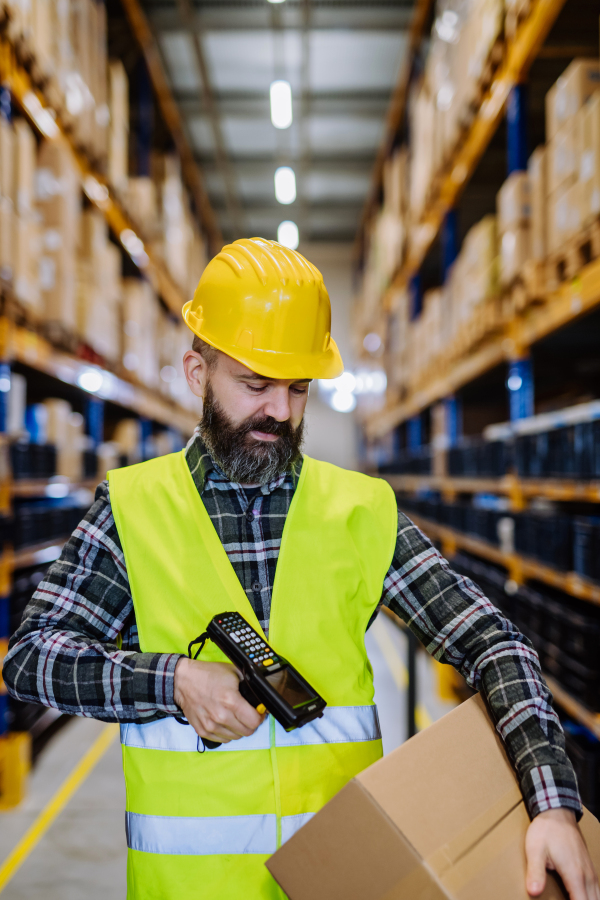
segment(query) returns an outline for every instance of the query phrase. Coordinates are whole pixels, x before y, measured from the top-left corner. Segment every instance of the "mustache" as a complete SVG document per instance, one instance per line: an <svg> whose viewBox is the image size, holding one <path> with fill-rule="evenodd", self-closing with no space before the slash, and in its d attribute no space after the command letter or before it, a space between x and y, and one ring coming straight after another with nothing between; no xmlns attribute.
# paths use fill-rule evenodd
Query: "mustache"
<svg viewBox="0 0 600 900"><path fill-rule="evenodd" d="M291 437L295 434L295 430L289 419L284 421L279 421L271 417L254 417L246 421L240 428L240 433L246 435L253 431L259 431L268 434L284 437Z"/></svg>

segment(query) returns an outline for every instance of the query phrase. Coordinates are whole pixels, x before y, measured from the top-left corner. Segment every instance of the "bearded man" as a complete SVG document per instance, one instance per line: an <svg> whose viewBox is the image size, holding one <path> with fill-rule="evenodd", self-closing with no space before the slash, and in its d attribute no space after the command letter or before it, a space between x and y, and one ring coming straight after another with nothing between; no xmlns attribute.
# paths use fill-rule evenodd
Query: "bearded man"
<svg viewBox="0 0 600 900"><path fill-rule="evenodd" d="M469 580L456 575L423 534L399 510L387 483L302 456L303 418L311 379L337 377L344 368L331 334L329 299L319 271L296 252L259 238L229 244L209 264L183 316L196 337L183 362L190 389L204 402L201 423L184 452L113 471L97 491L95 503L37 589L11 642L4 677L13 697L120 724L127 792L128 896L131 900L282 898L263 861L355 774L381 756L381 741L363 635L383 604L398 614L439 661L454 665L486 699L519 780L532 820L527 837L528 889L532 897L543 893L547 867L558 870L573 900L600 900L600 889L576 821L582 812L575 776L565 752L563 735L533 647ZM238 672L210 641L197 661L187 657L186 648L216 614L236 610L304 675L328 703L323 718L289 734L240 696ZM200 739L221 744L198 754Z"/></svg>

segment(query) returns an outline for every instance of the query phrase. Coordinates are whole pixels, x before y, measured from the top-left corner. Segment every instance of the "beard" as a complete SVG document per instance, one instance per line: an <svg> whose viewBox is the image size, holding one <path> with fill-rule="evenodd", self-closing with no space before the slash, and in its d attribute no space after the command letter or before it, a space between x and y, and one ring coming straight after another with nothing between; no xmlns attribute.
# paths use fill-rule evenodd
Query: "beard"
<svg viewBox="0 0 600 900"><path fill-rule="evenodd" d="M203 416L199 426L200 435L212 458L231 482L245 484L266 484L288 471L300 459L304 433L304 419L295 429L289 420L281 422L271 417L259 416L253 417L237 425L232 422L216 399L209 381L207 385L203 405ZM250 431L257 431L278 436L274 442L259 441L250 436Z"/></svg>

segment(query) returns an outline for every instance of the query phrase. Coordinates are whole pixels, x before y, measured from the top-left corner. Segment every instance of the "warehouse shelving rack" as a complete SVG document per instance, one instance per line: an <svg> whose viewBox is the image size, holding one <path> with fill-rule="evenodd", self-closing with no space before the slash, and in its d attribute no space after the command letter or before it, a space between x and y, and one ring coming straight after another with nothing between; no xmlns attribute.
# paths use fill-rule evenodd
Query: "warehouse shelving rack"
<svg viewBox="0 0 600 900"><path fill-rule="evenodd" d="M9 89L22 114L44 139L67 141L79 167L83 190L90 201L104 216L112 232L139 269L150 281L171 311L179 315L186 299L171 277L164 264L146 245L142 239L143 231L139 224L133 223L104 177L94 169L87 157L76 147L67 130L61 123L60 111L53 108L42 91L33 84L31 77L18 61L16 50L4 35L0 35L0 80L5 88Z"/></svg>
<svg viewBox="0 0 600 900"><path fill-rule="evenodd" d="M457 351L440 356L423 379L412 390L389 394L385 406L363 420L365 437L376 442L403 423L500 365L524 358L535 343L600 307L600 260L594 252L578 270L560 273L555 265L550 279L537 279L535 303L521 308L507 295L498 299L498 317L487 334ZM410 228L404 260L392 275L368 321L375 331L395 308L396 298L417 274L440 233L447 215L454 209L496 132L513 88L522 83L567 0L534 0L526 17L520 23L512 39L506 40L502 59L451 158L431 185L424 211L418 223ZM522 479L511 473L500 478L476 478L435 475L382 475L398 493L437 491L448 501L462 494L492 493L506 496L513 511L524 510L529 499L540 498L556 501L600 502L600 483L560 479ZM488 542L409 513L416 525L441 545L442 552L450 559L460 548L506 568L509 578L519 585L531 578L596 605L600 605L600 585L571 572L563 572L514 553L507 554ZM585 708L552 677L546 677L558 705L600 739L600 716ZM362 233L373 210L372 196L378 197L382 184L382 160L374 173L376 184L365 210L356 246L362 246ZM385 147L389 154L392 144L386 135Z"/></svg>
<svg viewBox="0 0 600 900"><path fill-rule="evenodd" d="M439 232L446 215L454 206L495 133L502 116L510 91L523 80L566 0L534 0L529 16L522 22L513 39L506 43L503 61L495 73L468 128L459 143L453 157L448 162L442 174L433 184L425 211L413 229L406 258L394 275L384 296L383 307L389 309L395 291L404 286L417 271ZM378 170L380 184L382 176L382 166ZM422 13L417 6L417 14Z"/></svg>
<svg viewBox="0 0 600 900"><path fill-rule="evenodd" d="M600 306L600 258L585 265L573 279L560 285L555 291L548 292L533 306L508 318L495 335L462 357L440 360L437 370L432 372L432 377L416 391L398 403L391 404L369 419L366 424L366 430L369 437L374 438L380 437L399 424L503 362L522 357L531 345Z"/></svg>
<svg viewBox="0 0 600 900"><path fill-rule="evenodd" d="M144 239L143 225L132 221L114 189L75 142L61 118L61 110L53 107L41 83L36 83L20 60L17 48L11 44L5 31L0 31L0 84L8 90L19 111L42 138L66 142L79 168L82 188L87 198L103 215L114 236L143 276L148 279L171 313L179 316L187 299L164 265ZM191 434L197 422L197 415L156 391L117 375L99 365L88 362L53 345L32 327L23 327L7 314L0 316L0 361L4 364L18 363L80 389L79 377L91 369L100 374L102 383L93 396L130 410L142 418ZM178 116L176 105L170 93L156 50L151 44L151 34L140 6L133 0L128 0L125 7L135 35L142 47L166 125L171 131L176 148L182 159L182 167L212 252L217 252L224 242ZM0 809L18 804L23 796L28 768L28 743L26 734L0 735ZM14 551L8 544L0 557L0 603L9 596L15 569L50 563L58 557L69 535ZM50 496L57 479L12 481L7 465L0 467L0 515L9 516L13 498ZM93 480L67 484L71 492L81 488L93 490L97 483ZM8 641L5 630L0 628L0 664L6 652ZM56 711L49 710L49 721L57 718ZM0 693L6 692L0 677ZM0 442L5 443L5 436L0 435Z"/></svg>

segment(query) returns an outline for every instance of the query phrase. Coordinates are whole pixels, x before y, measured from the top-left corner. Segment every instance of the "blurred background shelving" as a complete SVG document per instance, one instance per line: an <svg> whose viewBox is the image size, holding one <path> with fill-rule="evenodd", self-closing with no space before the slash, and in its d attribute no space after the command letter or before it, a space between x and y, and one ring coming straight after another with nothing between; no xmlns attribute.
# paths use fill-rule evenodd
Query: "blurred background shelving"
<svg viewBox="0 0 600 900"><path fill-rule="evenodd" d="M600 619L600 403L598 340L600 321L600 84L598 11L591 4L564 0L450 2L420 7L425 22L403 71L402 98L393 104L355 244L356 295L353 324L354 348L363 373L381 367L386 392L366 399L355 389L362 467L389 480L405 513L430 537L457 570L475 581L536 645L559 711L565 718L570 752L591 766L580 777L592 801L599 796L600 659L596 649Z"/></svg>

